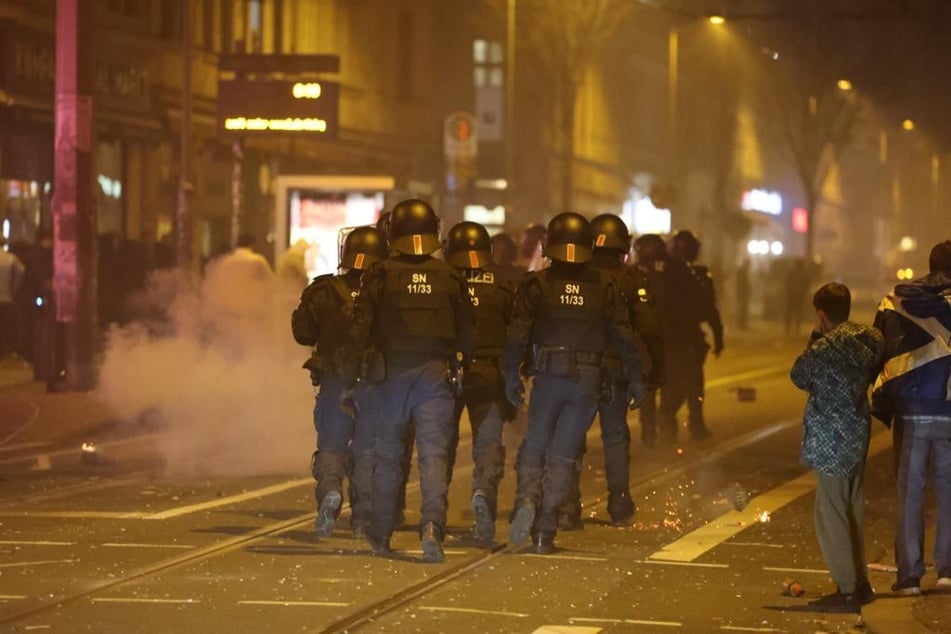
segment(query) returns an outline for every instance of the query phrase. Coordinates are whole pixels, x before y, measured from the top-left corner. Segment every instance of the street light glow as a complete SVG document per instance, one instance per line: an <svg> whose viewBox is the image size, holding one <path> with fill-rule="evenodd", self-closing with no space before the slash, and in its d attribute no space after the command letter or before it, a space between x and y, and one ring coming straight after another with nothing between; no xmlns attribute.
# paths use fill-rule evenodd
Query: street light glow
<svg viewBox="0 0 951 634"><path fill-rule="evenodd" d="M902 128L907 131L909 131L914 130L915 126L914 122L910 119L905 119L902 123Z"/></svg>
<svg viewBox="0 0 951 634"><path fill-rule="evenodd" d="M838 88L843 91L848 91L852 89L852 84L849 80L845 79L840 79L837 83Z"/></svg>
<svg viewBox="0 0 951 634"><path fill-rule="evenodd" d="M723 16L717 15L709 16L708 20L711 24L716 25L720 25L725 24L726 20Z"/></svg>

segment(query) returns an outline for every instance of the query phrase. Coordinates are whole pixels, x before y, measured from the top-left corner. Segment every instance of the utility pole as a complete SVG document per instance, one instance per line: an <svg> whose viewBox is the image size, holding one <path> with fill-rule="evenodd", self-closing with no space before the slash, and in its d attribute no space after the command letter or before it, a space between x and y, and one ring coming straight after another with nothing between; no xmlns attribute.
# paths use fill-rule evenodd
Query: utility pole
<svg viewBox="0 0 951 634"><path fill-rule="evenodd" d="M56 37L54 175L55 187L53 201L55 334L53 376L50 383L50 389L91 390L95 380L94 360L97 338L97 300L96 213L93 196L93 145L95 141L93 110L93 93L95 74L92 46L93 12L84 0L57 0Z"/></svg>
<svg viewBox="0 0 951 634"><path fill-rule="evenodd" d="M181 105L182 109L180 147L180 178L178 194L178 204L176 217L177 231L177 253L175 258L180 269L189 269L192 261L193 225L189 205L192 188L191 181L191 130L192 108L191 102L192 40L191 0L182 0L182 68L183 72Z"/></svg>

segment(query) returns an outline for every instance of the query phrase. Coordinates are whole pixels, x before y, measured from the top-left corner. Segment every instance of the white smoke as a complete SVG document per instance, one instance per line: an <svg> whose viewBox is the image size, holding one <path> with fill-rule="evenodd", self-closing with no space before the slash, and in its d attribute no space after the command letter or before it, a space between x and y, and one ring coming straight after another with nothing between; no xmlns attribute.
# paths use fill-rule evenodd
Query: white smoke
<svg viewBox="0 0 951 634"><path fill-rule="evenodd" d="M178 272L157 272L150 280L148 289L137 298L136 311L144 317L137 323L110 331L96 393L122 419L133 422L145 416L161 424L159 447L169 474L251 475L305 471L315 442L312 421L313 393L306 370L300 368L309 351L294 342L290 330L290 315L298 300L300 288L288 288L270 277L211 270L201 284Z"/></svg>

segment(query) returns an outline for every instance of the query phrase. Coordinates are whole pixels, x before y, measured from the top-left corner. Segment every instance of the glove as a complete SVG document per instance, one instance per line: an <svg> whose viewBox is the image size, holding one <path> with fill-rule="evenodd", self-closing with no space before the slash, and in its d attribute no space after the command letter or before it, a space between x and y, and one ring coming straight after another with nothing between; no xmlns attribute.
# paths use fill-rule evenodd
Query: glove
<svg viewBox="0 0 951 634"><path fill-rule="evenodd" d="M340 407L344 414L351 418L356 418L359 410L355 398L355 392L354 388L347 388L341 393L340 400Z"/></svg>
<svg viewBox="0 0 951 634"><path fill-rule="evenodd" d="M630 382L627 389L626 397L629 404L629 409L632 410L638 409L644 401L646 391L643 381L639 378Z"/></svg>
<svg viewBox="0 0 951 634"><path fill-rule="evenodd" d="M506 388L506 397L509 403L515 408L521 407L524 403L524 387L521 380L507 382Z"/></svg>

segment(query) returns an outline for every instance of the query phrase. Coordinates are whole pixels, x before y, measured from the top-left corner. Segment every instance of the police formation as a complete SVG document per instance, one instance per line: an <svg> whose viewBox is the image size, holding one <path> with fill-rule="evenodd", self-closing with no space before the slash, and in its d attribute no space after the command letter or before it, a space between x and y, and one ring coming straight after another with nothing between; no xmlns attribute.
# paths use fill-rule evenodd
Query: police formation
<svg viewBox="0 0 951 634"><path fill-rule="evenodd" d="M539 555L553 552L556 531L581 528L579 483L587 431L598 418L607 473L608 512L614 525L630 525L637 510L629 487L630 457L629 411L641 407L642 443L647 447L674 442L677 434L676 411L687 401L691 437L700 440L710 435L703 419L703 361L708 349L701 326L706 321L714 334L714 353L723 350L722 331L709 272L695 264L700 244L689 231L674 235L670 250L658 235L640 236L634 243L635 263L627 263L632 241L624 222L609 213L589 221L575 213L561 213L548 224L542 248L550 267L522 274L517 286L493 264L491 239L484 226L466 221L453 226L442 244L440 220L428 203L413 199L400 202L375 226L350 230L341 247L339 274L317 277L304 291L291 321L297 343L315 348L306 364L316 391L314 414L317 445L312 462L317 510L315 532L330 537L348 493L353 537L366 539L376 556L389 554L391 533L401 524L412 449L416 447L422 501L419 529L424 562L441 562L447 526L448 496L464 409L471 427L473 465L469 503L474 519L473 538L488 544L494 542L499 508L511 509L508 540L516 548L530 544ZM515 459L516 493L512 504L500 505L498 489L505 470L504 423L516 418L527 402L527 427Z"/></svg>

